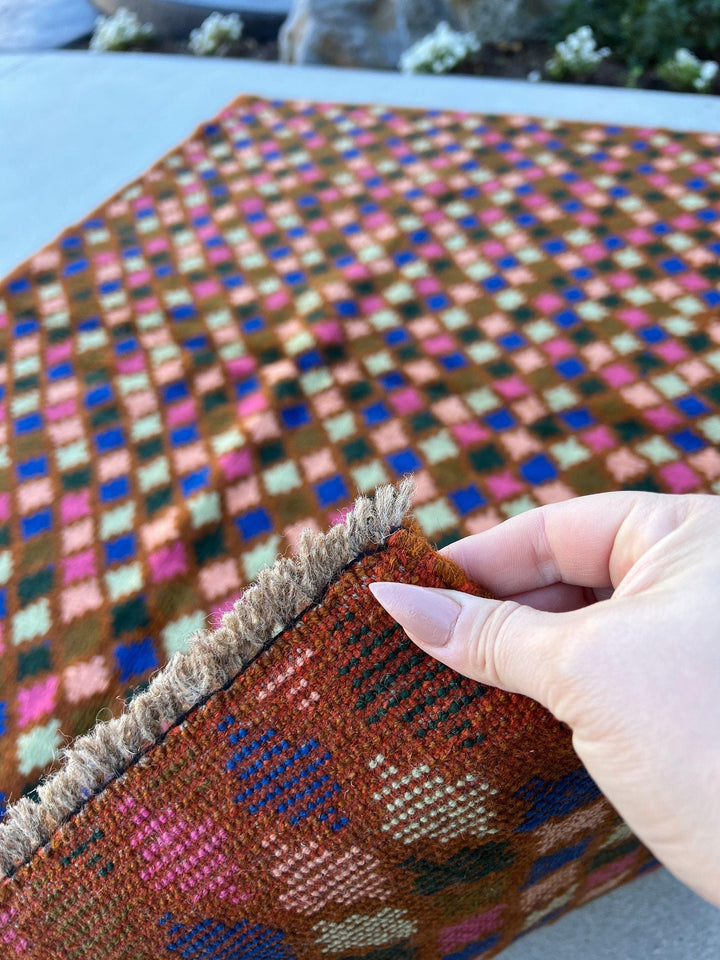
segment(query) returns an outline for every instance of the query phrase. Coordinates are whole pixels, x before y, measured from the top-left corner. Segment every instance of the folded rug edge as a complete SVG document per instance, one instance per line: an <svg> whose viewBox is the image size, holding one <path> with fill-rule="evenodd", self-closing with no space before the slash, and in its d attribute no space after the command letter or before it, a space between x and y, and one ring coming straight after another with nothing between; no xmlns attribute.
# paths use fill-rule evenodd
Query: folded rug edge
<svg viewBox="0 0 720 960"><path fill-rule="evenodd" d="M359 554L372 547L381 545L408 515L415 486L409 475L397 485L377 487L373 497L358 497L344 521L317 535L308 530L302 534L295 557L279 557L271 567L265 568L224 616L218 629L195 635L187 650L177 653L152 679L148 688L131 701L121 715L95 724L91 730L74 741L62 752L61 765L38 788L38 803L25 796L8 807L4 822L0 826L0 881L9 877L51 838L52 833L86 801L126 769L134 760L195 706L231 681L272 638L289 626L304 609L318 601L335 576Z"/></svg>

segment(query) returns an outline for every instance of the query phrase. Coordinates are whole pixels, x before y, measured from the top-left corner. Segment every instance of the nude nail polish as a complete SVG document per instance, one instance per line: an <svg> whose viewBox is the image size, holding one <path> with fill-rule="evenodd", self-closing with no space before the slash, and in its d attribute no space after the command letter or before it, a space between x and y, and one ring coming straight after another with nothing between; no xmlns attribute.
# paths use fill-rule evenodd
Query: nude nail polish
<svg viewBox="0 0 720 960"><path fill-rule="evenodd" d="M440 647L445 645L449 640L462 608L459 603L439 590L394 582L380 582L370 584L369 588L377 600L396 621L400 624L411 639L429 647Z"/></svg>

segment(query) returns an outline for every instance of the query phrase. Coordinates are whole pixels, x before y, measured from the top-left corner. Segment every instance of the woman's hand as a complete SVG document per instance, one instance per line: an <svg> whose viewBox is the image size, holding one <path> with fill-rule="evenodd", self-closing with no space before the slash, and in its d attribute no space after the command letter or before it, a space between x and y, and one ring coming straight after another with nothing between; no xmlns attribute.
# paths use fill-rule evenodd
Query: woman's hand
<svg viewBox="0 0 720 960"><path fill-rule="evenodd" d="M630 827L672 873L712 903L720 906L720 497L617 492L584 497L531 510L482 533L451 544L442 552L461 566L469 578L502 599L489 601L454 591L391 583L371 584L373 594L421 648L455 670L482 683L533 697L572 728L574 748L595 781Z"/></svg>

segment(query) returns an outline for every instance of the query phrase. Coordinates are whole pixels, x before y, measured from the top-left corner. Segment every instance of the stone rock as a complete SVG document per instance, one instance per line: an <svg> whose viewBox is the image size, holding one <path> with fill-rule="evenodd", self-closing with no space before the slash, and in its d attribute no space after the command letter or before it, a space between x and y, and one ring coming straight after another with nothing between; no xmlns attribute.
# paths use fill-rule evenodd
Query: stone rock
<svg viewBox="0 0 720 960"><path fill-rule="evenodd" d="M291 11L280 32L280 55L282 60L293 63L395 69L403 51L413 43L433 30L441 20L446 20L455 28L475 32L481 42L530 38L537 35L548 15L563 6L566 0L294 0Z"/></svg>
<svg viewBox="0 0 720 960"><path fill-rule="evenodd" d="M341 66L358 66L370 68L383 68L397 62L402 51L395 0L296 0L289 16L281 29L279 38L280 58L287 62L305 64L327 64Z"/></svg>
<svg viewBox="0 0 720 960"><path fill-rule="evenodd" d="M504 40L527 39L541 35L543 27L549 17L566 5L567 0L493 0L447 0L453 15L448 20L454 20L458 28L475 32L481 42Z"/></svg>

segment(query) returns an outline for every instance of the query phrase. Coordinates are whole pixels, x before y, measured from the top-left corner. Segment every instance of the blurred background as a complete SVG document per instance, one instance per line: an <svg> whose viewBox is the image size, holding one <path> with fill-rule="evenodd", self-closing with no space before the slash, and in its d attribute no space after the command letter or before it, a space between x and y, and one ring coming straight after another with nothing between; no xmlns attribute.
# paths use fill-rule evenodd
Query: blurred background
<svg viewBox="0 0 720 960"><path fill-rule="evenodd" d="M97 11L88 0L0 0L0 51L14 51L58 48L91 33L97 16Z"/></svg>
<svg viewBox="0 0 720 960"><path fill-rule="evenodd" d="M402 71L408 73L448 73L702 93L720 93L720 0L0 0L0 53L65 49L102 51L141 50L164 54L183 54Z"/></svg>
<svg viewBox="0 0 720 960"><path fill-rule="evenodd" d="M87 47L99 15L110 15L123 6L138 14L141 19L151 20L158 30L161 38L176 39L185 36L215 10L226 13L237 11L242 17L245 35L265 41L277 38L279 28L290 10L291 0L248 0L242 3L221 3L204 0L186 3L181 0L152 0L145 2L102 0L92 4L89 0L0 0L0 53Z"/></svg>

